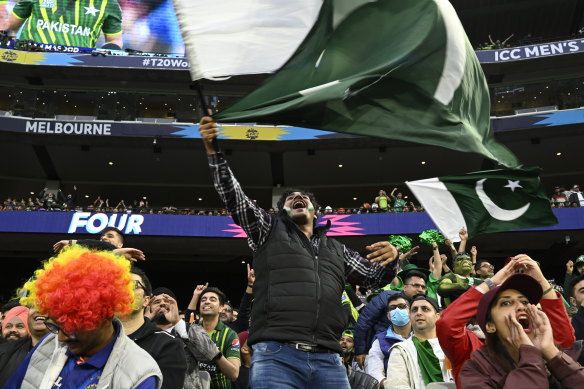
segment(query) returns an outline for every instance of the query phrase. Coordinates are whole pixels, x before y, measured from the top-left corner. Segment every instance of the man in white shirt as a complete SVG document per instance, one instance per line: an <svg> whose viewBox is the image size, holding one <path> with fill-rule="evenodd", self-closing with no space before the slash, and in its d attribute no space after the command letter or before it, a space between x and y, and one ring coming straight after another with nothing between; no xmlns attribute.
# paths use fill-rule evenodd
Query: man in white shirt
<svg viewBox="0 0 584 389"><path fill-rule="evenodd" d="M402 342L397 343L392 347L388 363L387 374L387 379L384 384L385 389L424 389L430 382L449 382L453 381L451 370L447 370L444 362L445 356L439 344L436 333L436 322L440 316L436 301L424 295L418 295L413 298L410 309L410 320L412 324L413 336Z"/></svg>
<svg viewBox="0 0 584 389"><path fill-rule="evenodd" d="M569 204L569 206L575 206L572 204L576 204L576 206L584 207L584 195L580 190L579 186L578 185L574 185L572 189L572 193L570 195L568 200Z"/></svg>

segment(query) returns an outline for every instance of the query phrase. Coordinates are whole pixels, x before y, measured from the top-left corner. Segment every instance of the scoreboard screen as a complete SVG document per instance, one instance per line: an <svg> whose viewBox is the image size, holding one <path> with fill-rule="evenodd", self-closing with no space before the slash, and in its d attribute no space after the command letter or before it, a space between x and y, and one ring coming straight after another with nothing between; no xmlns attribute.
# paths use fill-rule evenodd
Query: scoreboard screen
<svg viewBox="0 0 584 389"><path fill-rule="evenodd" d="M94 47L101 47L105 42L104 33L121 31L123 49L130 49L148 52L184 55L184 47L173 5L171 0L0 0L0 30L8 30L13 22L22 24L16 38L32 39L38 42L71 46L85 46L74 42L91 42ZM89 36L84 41L83 36Z"/></svg>

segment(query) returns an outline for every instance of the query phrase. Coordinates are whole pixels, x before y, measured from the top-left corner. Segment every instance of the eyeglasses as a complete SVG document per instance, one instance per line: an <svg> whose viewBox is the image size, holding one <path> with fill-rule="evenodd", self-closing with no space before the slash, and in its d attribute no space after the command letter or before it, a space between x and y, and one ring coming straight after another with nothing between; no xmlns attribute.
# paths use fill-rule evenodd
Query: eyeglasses
<svg viewBox="0 0 584 389"><path fill-rule="evenodd" d="M426 289L426 285L416 283L414 284L406 284L404 285L408 285L413 287L417 289L427 290Z"/></svg>
<svg viewBox="0 0 584 389"><path fill-rule="evenodd" d="M134 287L135 291L137 289L141 289L145 290L145 288L143 284L138 280L134 280Z"/></svg>
<svg viewBox="0 0 584 389"><path fill-rule="evenodd" d="M69 338L72 339L76 339L76 337L74 333L68 334L70 333L67 333L61 328L55 324L51 322L45 321L45 325L50 332L54 334L59 334L57 333L61 332Z"/></svg>
<svg viewBox="0 0 584 389"><path fill-rule="evenodd" d="M494 269L494 266L490 264L484 264L479 267L483 268Z"/></svg>
<svg viewBox="0 0 584 389"><path fill-rule="evenodd" d="M404 303L398 303L400 304L393 305L389 305L388 307L388 311L392 311L399 308L400 309L408 309L408 305Z"/></svg>
<svg viewBox="0 0 584 389"><path fill-rule="evenodd" d="M233 309L229 308L225 308L221 311L224 312L229 312L229 313L233 312Z"/></svg>

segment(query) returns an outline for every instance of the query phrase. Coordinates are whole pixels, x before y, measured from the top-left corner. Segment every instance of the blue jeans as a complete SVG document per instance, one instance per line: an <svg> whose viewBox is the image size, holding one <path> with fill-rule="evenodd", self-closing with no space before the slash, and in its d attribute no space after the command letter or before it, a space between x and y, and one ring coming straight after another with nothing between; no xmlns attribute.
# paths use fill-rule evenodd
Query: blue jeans
<svg viewBox="0 0 584 389"><path fill-rule="evenodd" d="M330 353L313 353L297 350L284 343L272 341L258 343L252 346L253 352L249 384L251 389L266 389L270 388L283 389L302 389L306 388L325 389L350 389L346 372L340 354Z"/></svg>

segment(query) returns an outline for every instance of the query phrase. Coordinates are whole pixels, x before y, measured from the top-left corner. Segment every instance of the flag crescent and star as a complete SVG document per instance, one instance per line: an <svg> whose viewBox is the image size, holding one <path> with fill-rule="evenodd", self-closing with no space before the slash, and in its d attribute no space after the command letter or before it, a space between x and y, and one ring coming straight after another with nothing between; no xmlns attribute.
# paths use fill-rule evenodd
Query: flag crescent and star
<svg viewBox="0 0 584 389"><path fill-rule="evenodd" d="M482 179L477 181L476 185L475 190L479 198L486 210L493 218L504 221L509 221L517 219L523 215L527 211L530 206L530 202L521 207L516 209L508 210L502 208L496 205L491 199L484 191L484 184L487 179ZM511 186L513 181L518 185L520 181L514 181L508 180L509 184L505 187L510 187L513 192L516 186Z"/></svg>
<svg viewBox="0 0 584 389"><path fill-rule="evenodd" d="M479 234L547 226L557 224L539 178L540 168L519 168L520 162L513 153L495 139L490 122L490 97L484 73L453 6L448 0L308 0L259 2L242 0L224 0L220 2L173 0L189 58L192 79L214 79L244 74L274 73L256 89L232 105L213 115L214 120L225 123L248 122L293 126L419 143L479 154L506 168L405 182L446 238L457 241L460 228L464 226L472 237Z"/></svg>

